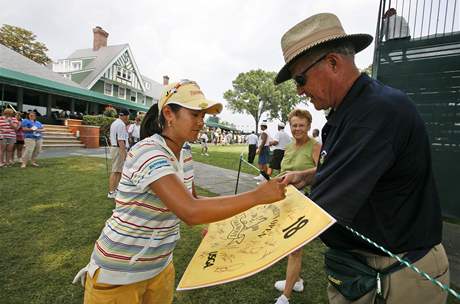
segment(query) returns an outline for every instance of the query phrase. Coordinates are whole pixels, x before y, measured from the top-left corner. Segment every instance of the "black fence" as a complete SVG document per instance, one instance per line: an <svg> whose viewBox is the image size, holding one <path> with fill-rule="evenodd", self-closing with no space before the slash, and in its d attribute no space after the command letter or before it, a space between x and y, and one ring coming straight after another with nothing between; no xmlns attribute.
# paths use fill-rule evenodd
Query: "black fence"
<svg viewBox="0 0 460 304"><path fill-rule="evenodd" d="M388 1L382 0L380 4L380 10L377 28L377 35L373 66L373 76L384 83L406 92L415 103L426 124L432 145L433 166L441 198L443 212L444 216L460 218L460 189L457 179L460 173L460 34L459 27L460 21L459 8L456 1L426 1L422 0L404 1ZM407 36L407 26L388 26L388 17L385 23L383 17L390 7L396 7L396 12L404 17L410 30L410 36ZM389 33L395 27L400 31L401 35Z"/></svg>

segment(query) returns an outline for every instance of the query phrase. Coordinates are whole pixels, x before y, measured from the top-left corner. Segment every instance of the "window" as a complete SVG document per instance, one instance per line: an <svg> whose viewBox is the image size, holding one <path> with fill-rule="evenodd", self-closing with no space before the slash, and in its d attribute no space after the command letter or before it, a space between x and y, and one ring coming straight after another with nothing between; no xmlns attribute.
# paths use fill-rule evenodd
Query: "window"
<svg viewBox="0 0 460 304"><path fill-rule="evenodd" d="M137 101L137 93L135 91L131 91L131 98L130 96L131 101L136 103Z"/></svg>
<svg viewBox="0 0 460 304"><path fill-rule="evenodd" d="M132 72L122 67L118 66L117 69L117 77L127 80L131 81L132 77Z"/></svg>
<svg viewBox="0 0 460 304"><path fill-rule="evenodd" d="M122 99L126 99L126 88L122 87L119 87L118 90L118 97Z"/></svg>
<svg viewBox="0 0 460 304"><path fill-rule="evenodd" d="M104 94L106 95L113 96L113 85L110 83L104 83Z"/></svg>
<svg viewBox="0 0 460 304"><path fill-rule="evenodd" d="M144 83L147 90L150 90L150 83L148 82L146 82Z"/></svg>
<svg viewBox="0 0 460 304"><path fill-rule="evenodd" d="M143 101L143 105L146 105L146 96L144 96Z"/></svg>
<svg viewBox="0 0 460 304"><path fill-rule="evenodd" d="M82 65L82 61L72 61L71 64L71 69L72 71L79 70L81 69Z"/></svg>

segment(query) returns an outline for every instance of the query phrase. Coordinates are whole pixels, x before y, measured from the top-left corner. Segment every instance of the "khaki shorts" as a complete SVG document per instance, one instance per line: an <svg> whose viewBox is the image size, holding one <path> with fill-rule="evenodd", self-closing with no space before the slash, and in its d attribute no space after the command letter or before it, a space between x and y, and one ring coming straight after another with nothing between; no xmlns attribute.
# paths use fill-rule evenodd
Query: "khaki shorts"
<svg viewBox="0 0 460 304"><path fill-rule="evenodd" d="M11 144L15 144L16 142L16 138L4 138L0 139L0 144L5 145Z"/></svg>
<svg viewBox="0 0 460 304"><path fill-rule="evenodd" d="M97 281L99 270L97 270L92 279L87 273L86 278L84 298L84 304L120 303L139 304L170 304L173 300L175 273L172 261L164 270L154 277L150 279L126 285L114 285L99 283Z"/></svg>
<svg viewBox="0 0 460 304"><path fill-rule="evenodd" d="M118 147L111 147L110 150L112 165L111 172L117 172L121 173L123 169L124 161L124 160L120 152L120 148Z"/></svg>
<svg viewBox="0 0 460 304"><path fill-rule="evenodd" d="M447 293L408 267L402 269L384 277L382 281L382 292L387 304L417 304L421 303L426 304L444 304L447 298ZM447 256L442 244L438 244L431 249L423 258L414 263L414 265L445 285L449 285L449 266ZM346 299L329 283L327 291L330 304L365 304L374 303L376 296L376 290L371 291L356 301L350 301ZM386 257L357 251L366 256L367 264L375 269L382 269L392 264L396 261L394 258ZM401 258L404 254L398 254Z"/></svg>

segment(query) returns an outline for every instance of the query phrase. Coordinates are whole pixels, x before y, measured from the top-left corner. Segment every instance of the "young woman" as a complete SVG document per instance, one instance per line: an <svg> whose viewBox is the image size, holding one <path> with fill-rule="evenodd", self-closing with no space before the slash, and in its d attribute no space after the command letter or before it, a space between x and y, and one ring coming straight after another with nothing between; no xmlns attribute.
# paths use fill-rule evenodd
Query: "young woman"
<svg viewBox="0 0 460 304"><path fill-rule="evenodd" d="M244 211L256 205L278 201L285 197L284 187L278 179L262 184L254 190L235 196L226 196L211 198L197 197L193 182L193 167L190 149L183 149L184 143L196 140L198 135L204 124L203 119L206 113L218 114L222 109L222 104L206 100L198 85L191 81L185 80L168 86L157 104L151 107L143 120L141 128L141 141L129 152L125 162L116 198L116 206L95 245L89 264L78 273L74 281L86 277L84 303L171 303L173 298L174 280L175 275L172 261L174 247L179 238L179 224L181 220L190 225L214 222L227 218Z"/></svg>
<svg viewBox="0 0 460 304"><path fill-rule="evenodd" d="M3 110L2 116L0 116L0 167L13 165L13 161L14 157L13 152L16 141L16 130L18 127L18 122L14 114L14 110L10 108L7 108Z"/></svg>
<svg viewBox="0 0 460 304"><path fill-rule="evenodd" d="M317 167L321 145L314 139L308 136L312 121L312 116L307 110L295 109L289 113L288 118L290 125L291 132L295 140L286 146L285 153L281 165L281 171L280 176L290 171L295 171L304 170ZM284 293L277 299L276 304L289 304L289 299L293 290L298 292L303 291L303 281L300 277L301 264L302 260L302 247L288 256L288 263L286 271L286 280L276 281L275 288ZM310 185L303 189L307 196L310 192Z"/></svg>
<svg viewBox="0 0 460 304"><path fill-rule="evenodd" d="M18 126L19 126L16 131L16 142L14 148L13 155L13 159L16 152L17 162L21 162L22 160L23 151L24 143L24 132L22 128L22 114L20 113L16 113L16 118L18 121Z"/></svg>
<svg viewBox="0 0 460 304"><path fill-rule="evenodd" d="M24 134L25 149L22 160L21 168L25 168L31 159L32 166L36 167L40 166L36 162L36 158L37 158L41 150L43 140L42 139L43 125L38 121L36 119L37 114L34 111L27 114L27 119L23 119L21 124Z"/></svg>

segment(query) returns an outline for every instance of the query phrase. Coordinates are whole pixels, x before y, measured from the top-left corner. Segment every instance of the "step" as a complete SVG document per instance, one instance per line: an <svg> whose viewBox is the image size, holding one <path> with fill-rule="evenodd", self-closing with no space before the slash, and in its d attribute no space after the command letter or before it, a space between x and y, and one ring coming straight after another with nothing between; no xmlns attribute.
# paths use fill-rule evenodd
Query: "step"
<svg viewBox="0 0 460 304"><path fill-rule="evenodd" d="M56 132L50 132L45 131L44 133L43 131L43 135L59 135L64 136L73 135L73 133L69 131L67 132L60 132L62 131Z"/></svg>
<svg viewBox="0 0 460 304"><path fill-rule="evenodd" d="M44 148L73 148L77 147L81 148L85 148L85 145L80 143L81 144L49 144L45 143L41 146Z"/></svg>
<svg viewBox="0 0 460 304"><path fill-rule="evenodd" d="M43 134L43 136L41 136L45 139L75 139L76 137L76 136L72 134L64 135L59 135L51 134L47 133L49 134Z"/></svg>
<svg viewBox="0 0 460 304"><path fill-rule="evenodd" d="M42 143L47 144L65 144L69 143L69 144L73 143L77 143L80 144L81 142L79 140L75 139L59 140L46 140L46 139L42 141L44 142Z"/></svg>
<svg viewBox="0 0 460 304"><path fill-rule="evenodd" d="M43 126L46 130L46 128L66 129L68 128L68 126L62 125L57 125L43 124Z"/></svg>

